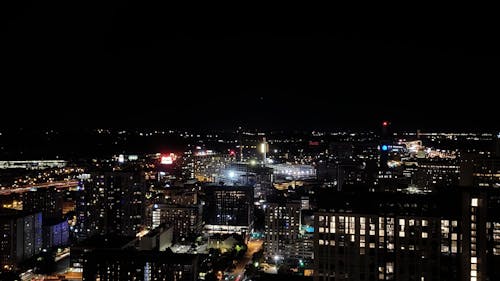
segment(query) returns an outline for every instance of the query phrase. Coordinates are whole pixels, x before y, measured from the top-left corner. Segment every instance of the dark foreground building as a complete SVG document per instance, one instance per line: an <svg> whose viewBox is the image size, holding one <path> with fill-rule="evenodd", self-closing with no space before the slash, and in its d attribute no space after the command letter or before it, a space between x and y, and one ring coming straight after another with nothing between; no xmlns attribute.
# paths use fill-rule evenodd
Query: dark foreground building
<svg viewBox="0 0 500 281"><path fill-rule="evenodd" d="M83 281L95 280L108 281L135 280L139 281L156 280L187 281L192 281L197 280L198 270L198 256L186 254L175 254L170 251L137 251L133 249L121 250L108 250L95 250L86 255L84 263L83 276Z"/></svg>

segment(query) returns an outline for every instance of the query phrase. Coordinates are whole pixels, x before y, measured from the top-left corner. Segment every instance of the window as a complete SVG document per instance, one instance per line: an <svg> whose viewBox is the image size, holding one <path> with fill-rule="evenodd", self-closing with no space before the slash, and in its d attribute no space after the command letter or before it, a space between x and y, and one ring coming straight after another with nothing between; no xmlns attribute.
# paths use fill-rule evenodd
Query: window
<svg viewBox="0 0 500 281"><path fill-rule="evenodd" d="M472 198L471 202L471 206L474 207L478 207L478 198Z"/></svg>

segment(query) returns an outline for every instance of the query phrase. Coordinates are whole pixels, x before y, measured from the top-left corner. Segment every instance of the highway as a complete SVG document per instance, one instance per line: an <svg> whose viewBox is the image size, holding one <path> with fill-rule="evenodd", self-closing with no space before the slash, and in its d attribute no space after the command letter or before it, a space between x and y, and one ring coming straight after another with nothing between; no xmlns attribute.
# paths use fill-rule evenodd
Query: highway
<svg viewBox="0 0 500 281"><path fill-rule="evenodd" d="M33 188L45 188L54 187L60 189L74 188L78 186L78 180L70 180L68 181L58 181L42 183L34 185L30 185L21 187L9 188L2 188L0 191L0 195L8 195L14 193L22 193L27 192Z"/></svg>

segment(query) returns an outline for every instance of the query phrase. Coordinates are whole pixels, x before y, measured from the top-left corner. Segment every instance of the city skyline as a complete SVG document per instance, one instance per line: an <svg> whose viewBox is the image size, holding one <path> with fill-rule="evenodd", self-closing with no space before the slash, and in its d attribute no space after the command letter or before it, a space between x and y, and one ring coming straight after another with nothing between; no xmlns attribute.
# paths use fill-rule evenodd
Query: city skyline
<svg viewBox="0 0 500 281"><path fill-rule="evenodd" d="M268 5L231 6L200 8L192 2L187 10L167 2L159 4L123 0L107 2L9 1L4 57L3 95L0 111L0 281L68 280L75 281L171 280L184 281L302 281L443 280L479 281L500 280L500 131L497 96L500 89L497 18L480 13L481 20L447 10L411 17L405 9L398 13L354 10L355 16L340 8L288 11L288 3L274 10Z"/></svg>

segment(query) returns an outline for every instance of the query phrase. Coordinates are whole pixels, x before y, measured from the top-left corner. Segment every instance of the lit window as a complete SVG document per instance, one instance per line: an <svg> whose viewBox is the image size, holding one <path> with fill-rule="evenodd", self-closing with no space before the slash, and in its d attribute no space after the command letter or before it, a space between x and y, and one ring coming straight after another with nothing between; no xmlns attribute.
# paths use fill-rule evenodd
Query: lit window
<svg viewBox="0 0 500 281"><path fill-rule="evenodd" d="M472 198L471 202L471 206L474 207L478 207L478 199L476 198Z"/></svg>

